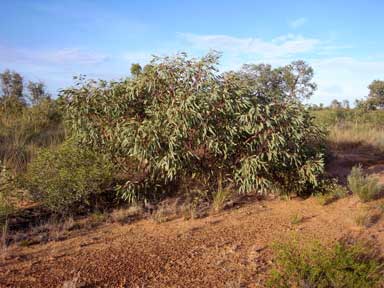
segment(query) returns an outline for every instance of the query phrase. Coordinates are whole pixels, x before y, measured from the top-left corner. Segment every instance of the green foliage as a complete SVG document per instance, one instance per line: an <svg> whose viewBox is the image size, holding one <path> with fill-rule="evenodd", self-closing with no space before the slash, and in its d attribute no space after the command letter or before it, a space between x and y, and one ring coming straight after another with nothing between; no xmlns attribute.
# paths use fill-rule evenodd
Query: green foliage
<svg viewBox="0 0 384 288"><path fill-rule="evenodd" d="M374 80L368 87L370 92L369 93L368 97L367 102L372 105L376 108L384 108L384 81L376 80Z"/></svg>
<svg viewBox="0 0 384 288"><path fill-rule="evenodd" d="M358 195L359 198L364 202L370 201L376 199L382 191L382 185L378 184L378 179L371 176L365 176L361 167L362 166L356 166L352 168L351 172L348 177L348 186L352 193Z"/></svg>
<svg viewBox="0 0 384 288"><path fill-rule="evenodd" d="M298 214L294 214L291 218L291 224L296 225L302 223L304 219L303 216L302 216Z"/></svg>
<svg viewBox="0 0 384 288"><path fill-rule="evenodd" d="M28 164L28 168L24 177L26 186L31 192L34 199L41 202L53 211L61 214L69 212L75 212L96 198L99 193L104 192L110 183L112 175L112 167L109 161L101 155L82 149L68 140L57 147L45 148L39 151L38 155Z"/></svg>
<svg viewBox="0 0 384 288"><path fill-rule="evenodd" d="M295 241L290 243L284 243L275 245L275 250L277 254L276 264L270 275L269 286L274 288L285 287L331 288L352 287L365 288L380 287L384 280L384 267L380 258L378 259L375 249L367 243L347 243L347 241L338 242L332 248L328 248L316 242L302 247Z"/></svg>
<svg viewBox="0 0 384 288"><path fill-rule="evenodd" d="M67 124L80 143L86 147L110 155L116 165L127 172L128 178L120 190L126 200L154 195L168 185L180 185L187 182L191 190L206 184L205 188L213 192L219 175L223 175L223 187L232 183L241 193L277 191L304 194L317 184L318 177L323 171L323 160L317 144L323 140L323 134L313 123L313 119L297 98L309 97L316 85L310 82L312 71L303 61L276 69L264 69L261 77L257 67L245 67L243 71L217 74L218 54L212 53L200 59L188 59L184 53L175 57L155 58L137 76L118 82L94 81L81 79L77 85L62 92L66 100ZM273 78L273 89L268 89L268 76Z"/></svg>

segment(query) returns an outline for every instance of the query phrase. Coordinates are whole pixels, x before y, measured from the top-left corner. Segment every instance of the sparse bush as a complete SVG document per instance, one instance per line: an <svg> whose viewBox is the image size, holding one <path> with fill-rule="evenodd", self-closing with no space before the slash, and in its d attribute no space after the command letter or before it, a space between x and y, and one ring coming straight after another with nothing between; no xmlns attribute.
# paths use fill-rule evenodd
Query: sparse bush
<svg viewBox="0 0 384 288"><path fill-rule="evenodd" d="M364 202L370 201L378 197L382 190L382 185L379 184L377 179L371 176L364 175L363 171L360 165L353 167L349 176L348 177L348 187L352 192L354 194L358 195L359 198Z"/></svg>
<svg viewBox="0 0 384 288"><path fill-rule="evenodd" d="M209 190L192 189L194 190L187 190L183 193L187 196L183 204L182 210L182 214L185 220L200 218L207 216L209 207L210 200L211 200L208 195Z"/></svg>
<svg viewBox="0 0 384 288"><path fill-rule="evenodd" d="M294 242L275 245L275 251L277 255L275 267L272 269L268 284L274 288L284 287L331 288L352 287L367 288L380 287L384 280L384 268L382 260L378 258L377 253L371 244L367 243L348 243L348 241L340 241L330 248L324 246L318 243L312 243L309 245L299 245L295 240Z"/></svg>
<svg viewBox="0 0 384 288"><path fill-rule="evenodd" d="M138 205L132 205L131 207L125 208L116 209L109 215L112 222L116 222L122 224L128 223L132 220L138 218L144 212L142 207Z"/></svg>
<svg viewBox="0 0 384 288"><path fill-rule="evenodd" d="M340 185L334 180L328 182L323 185L324 186L321 192L316 194L316 197L320 205L327 205L339 199L346 197L348 194L348 192L346 188Z"/></svg>
<svg viewBox="0 0 384 288"><path fill-rule="evenodd" d="M28 166L27 172L24 177L26 186L30 189L32 196L36 201L39 201L53 211L61 214L71 212L76 212L81 208L86 206L97 199L97 195L104 191L110 184L112 176L112 166L108 160L101 155L80 148L74 145L72 141L68 141L57 147L42 149L37 156Z"/></svg>
<svg viewBox="0 0 384 288"><path fill-rule="evenodd" d="M92 81L80 80L75 87L64 90L62 94L66 100L67 122L82 145L112 156L114 164L122 168L131 167L127 174L127 180L120 190L124 199L131 200L148 197L155 197L170 185L177 187L186 182L192 191L206 182L205 188L212 194L217 184L218 175L224 175L223 183L234 183L234 189L244 194L252 192L265 193L277 190L282 193L310 194L311 189L317 186L318 177L323 173L323 159L319 143L323 142L323 134L313 122L311 115L298 99L310 97L316 85L311 81L313 73L312 69L300 61L273 70L269 65L247 65L241 71L217 74L218 54L212 53L200 59L189 59L184 54L174 57L156 58L139 73L120 82Z"/></svg>

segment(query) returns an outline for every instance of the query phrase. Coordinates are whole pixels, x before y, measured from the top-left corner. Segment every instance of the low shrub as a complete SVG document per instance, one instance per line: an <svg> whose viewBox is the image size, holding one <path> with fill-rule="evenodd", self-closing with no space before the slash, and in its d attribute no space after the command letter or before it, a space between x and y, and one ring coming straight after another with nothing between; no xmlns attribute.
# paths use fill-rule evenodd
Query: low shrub
<svg viewBox="0 0 384 288"><path fill-rule="evenodd" d="M356 166L352 168L352 169L347 179L348 181L348 187L352 192L354 194L358 195L359 198L364 202L370 201L378 197L382 190L382 185L379 184L377 179L371 176L364 175L363 171L361 166Z"/></svg>
<svg viewBox="0 0 384 288"><path fill-rule="evenodd" d="M61 214L71 212L76 212L89 205L97 199L95 196L103 192L111 184L112 174L112 166L106 158L93 152L82 149L75 145L72 141L68 140L63 144L53 148L42 149L28 166L27 172L24 176L24 183L31 192L32 196L35 200L40 202L53 211Z"/></svg>
<svg viewBox="0 0 384 288"><path fill-rule="evenodd" d="M321 192L317 194L316 195L317 200L320 205L327 205L339 199L346 197L348 193L347 189L345 187L338 184L334 181L328 182L330 183L325 184Z"/></svg>
<svg viewBox="0 0 384 288"><path fill-rule="evenodd" d="M353 287L365 288L380 287L384 280L384 267L375 250L371 244L357 242L341 241L335 244L330 248L324 246L316 242L308 245L299 245L297 241L287 243L282 243L275 245L275 251L277 255L274 268L272 269L268 283L269 287L278 288L300 287L315 288L330 288Z"/></svg>

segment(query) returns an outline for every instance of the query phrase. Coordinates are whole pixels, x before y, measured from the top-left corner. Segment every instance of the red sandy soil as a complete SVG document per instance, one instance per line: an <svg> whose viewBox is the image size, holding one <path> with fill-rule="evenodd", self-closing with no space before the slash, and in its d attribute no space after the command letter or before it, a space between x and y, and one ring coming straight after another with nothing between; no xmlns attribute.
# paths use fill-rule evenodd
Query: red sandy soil
<svg viewBox="0 0 384 288"><path fill-rule="evenodd" d="M383 200L363 204L355 197L350 196L325 206L319 205L315 198L286 200L255 201L242 206L200 219L189 220L177 219L159 224L151 220L141 220L132 224L106 224L82 235L75 235L70 239L23 247L12 245L0 261L0 287L155 287L263 287L273 260L272 244L277 241L289 241L291 236L301 241L318 240L325 245L350 234L357 236L372 239L384 250L384 216L368 228L357 226L356 217L365 211L367 207L383 205ZM375 174L384 184L384 162L368 151L339 154L331 161L329 173L343 180L355 163L362 163L368 173ZM295 217L302 217L303 221L297 224L291 224ZM78 283L71 286L70 281Z"/></svg>
<svg viewBox="0 0 384 288"><path fill-rule="evenodd" d="M320 206L315 198L286 200L273 200L256 202L201 219L189 220L178 219L159 224L151 220L142 220L132 224L106 224L85 235L75 237L67 240L24 247L11 246L0 266L0 287L263 287L273 258L271 246L273 242L286 240L293 236L306 241L315 239L327 244L350 233L363 234L367 237L376 239L380 245L384 248L384 221L381 220L369 228L357 227L355 218L368 204L362 204L356 197L347 197L326 206ZM63 286L65 282L79 277L78 286ZM303 217L303 221L296 225L291 223L295 215Z"/></svg>

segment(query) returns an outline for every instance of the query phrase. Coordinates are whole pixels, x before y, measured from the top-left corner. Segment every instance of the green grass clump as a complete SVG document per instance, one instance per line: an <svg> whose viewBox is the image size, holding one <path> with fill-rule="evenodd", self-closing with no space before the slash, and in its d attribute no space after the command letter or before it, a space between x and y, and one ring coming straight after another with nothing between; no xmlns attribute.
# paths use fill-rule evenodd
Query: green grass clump
<svg viewBox="0 0 384 288"><path fill-rule="evenodd" d="M217 212L221 211L224 207L227 201L231 199L232 193L231 187L223 187L222 180L222 179L223 178L219 177L218 182L218 187L217 191L213 194L212 207L213 212Z"/></svg>
<svg viewBox="0 0 384 288"><path fill-rule="evenodd" d="M291 224L295 225L298 224L302 223L304 219L303 216L302 216L298 214L294 214L291 218Z"/></svg>
<svg viewBox="0 0 384 288"><path fill-rule="evenodd" d="M316 242L303 247L295 242L274 245L277 256L275 266L271 272L268 283L269 287L277 288L282 287L332 288L351 287L367 288L380 287L384 280L384 267L375 250L370 244L364 243L348 243L347 241L339 242L330 248L324 246Z"/></svg>
<svg viewBox="0 0 384 288"><path fill-rule="evenodd" d="M353 167L349 176L348 177L348 188L353 192L351 193L358 195L362 202L367 202L378 198L382 190L382 185L379 184L377 179L371 176L364 175L361 166Z"/></svg>

